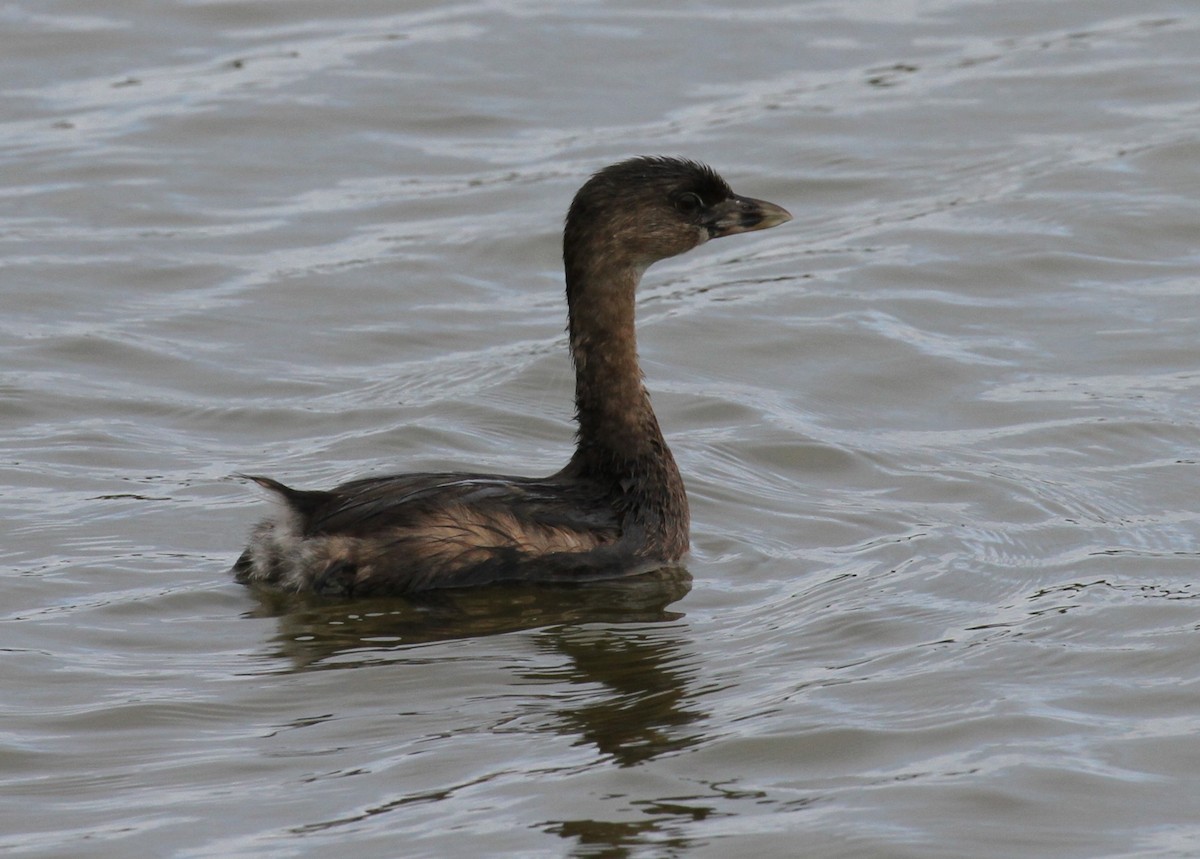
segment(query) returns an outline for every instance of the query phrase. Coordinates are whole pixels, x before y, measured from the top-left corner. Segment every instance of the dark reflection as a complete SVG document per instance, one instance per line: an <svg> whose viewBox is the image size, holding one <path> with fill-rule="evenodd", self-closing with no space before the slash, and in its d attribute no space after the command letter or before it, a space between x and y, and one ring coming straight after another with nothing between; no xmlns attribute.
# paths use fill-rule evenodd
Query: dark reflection
<svg viewBox="0 0 1200 859"><path fill-rule="evenodd" d="M691 576L680 568L630 579L569 587L499 587L438 593L415 600L398 599L342 602L258 592L261 605L258 614L278 618L278 650L300 670L344 668L391 661L414 644L535 629L534 641L543 651L567 657L557 667L525 671L523 677L535 682L582 687L580 696L567 695L539 728L590 746L621 767L635 766L662 755L678 752L700 743L701 734L695 727L707 716L694 701L694 658L685 626L668 623L684 616L667 608L690 590ZM661 856L683 855L690 842L679 835L690 823L715 813L704 797L636 801L646 818L635 822L588 819L545 821L540 827L571 842L571 856L620 858L639 853L651 844Z"/></svg>
<svg viewBox="0 0 1200 859"><path fill-rule="evenodd" d="M571 660L561 668L526 675L533 679L603 686L606 694L589 696L589 703L557 708L555 731L593 746L621 766L634 766L667 753L678 752L698 744L703 736L693 728L706 715L693 702L689 650L669 628L602 629L576 627L544 631L539 641L546 650L567 655ZM653 844L657 857L683 856L691 842L681 835L686 823L707 818L715 810L700 797L667 804L653 799L637 803L645 817L638 821L579 819L546 822L544 829L573 842L572 856L624 859Z"/></svg>
<svg viewBox="0 0 1200 859"><path fill-rule="evenodd" d="M649 820L633 822L625 822L583 820L579 821L567 821L551 826L548 831L578 842L571 855L591 859L627 859L636 849L640 853L652 836L656 848L660 851L657 855L664 857L680 856L689 845L689 841L683 838L663 839L655 835L659 829L658 822Z"/></svg>
<svg viewBox="0 0 1200 859"><path fill-rule="evenodd" d="M548 630L539 637L544 649L566 655L571 660L561 668L526 675L532 679L565 681L573 684L602 685L607 692L589 703L558 709L558 732L592 745L624 767L693 745L698 738L682 729L703 715L688 706L688 682L686 658L681 645L668 630L567 628Z"/></svg>
<svg viewBox="0 0 1200 859"><path fill-rule="evenodd" d="M648 847L656 857L673 857L689 855L703 839L688 835L691 830L690 824L711 818L731 816L729 811L719 811L714 807L718 802L733 801L765 802L767 798L766 792L739 790L727 784L709 783L704 786L710 793L693 797L676 797L669 800L648 799L630 803L645 819L615 821L580 819L548 822L543 830L576 842L570 856L591 859L625 859L632 856L644 856ZM817 800L805 799L788 805L792 808L806 808Z"/></svg>
<svg viewBox="0 0 1200 859"><path fill-rule="evenodd" d="M389 647L485 636L530 629L585 623L652 623L676 620L683 615L667 608L689 592L692 579L685 569L674 568L632 578L572 586L520 585L429 592L414 598L387 598L347 601L255 590L260 606L253 614L278 619L277 655L287 658L298 668L345 667L387 661ZM361 659L347 659L361 653Z"/></svg>

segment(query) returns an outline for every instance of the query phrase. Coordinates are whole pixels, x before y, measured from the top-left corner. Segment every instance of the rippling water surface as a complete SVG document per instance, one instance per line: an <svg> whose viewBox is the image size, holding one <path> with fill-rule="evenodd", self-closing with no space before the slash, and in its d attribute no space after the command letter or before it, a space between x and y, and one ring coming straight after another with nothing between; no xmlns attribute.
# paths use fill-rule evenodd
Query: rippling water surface
<svg viewBox="0 0 1200 859"><path fill-rule="evenodd" d="M1081 0L681 3L521 2L16 2L3 5L0 399L4 592L0 638L0 852L13 856L338 857L1190 857L1200 855L1200 505L1197 500L1200 387L1200 7L1182 0ZM225 572L265 503L230 475L250 469L309 487L388 470L475 468L533 474L554 471L569 455L571 378L564 343L557 231L570 196L591 170L634 153L678 153L714 163L741 192L781 202L797 216L787 227L715 244L651 270L639 302L640 346L660 417L688 481L695 519L690 574L570 591L506 589L455 594L420 604L268 601L232 583Z"/></svg>

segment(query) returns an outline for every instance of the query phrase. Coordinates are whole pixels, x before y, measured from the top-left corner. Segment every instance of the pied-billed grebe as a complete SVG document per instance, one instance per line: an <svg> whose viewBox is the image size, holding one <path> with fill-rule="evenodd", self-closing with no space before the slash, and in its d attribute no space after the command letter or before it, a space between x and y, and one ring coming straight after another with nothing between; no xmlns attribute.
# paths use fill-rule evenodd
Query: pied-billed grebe
<svg viewBox="0 0 1200 859"><path fill-rule="evenodd" d="M772 203L738 196L713 169L689 160L641 156L607 167L591 177L577 193L566 217L563 241L570 349L576 372L577 449L566 467L548 478L535 478L467 473L420 473L360 479L326 491L295 490L263 476L249 478L277 494L283 503L278 515L261 523L233 569L238 580L287 590L358 596L389 594L508 581L585 581L637 574L679 562L689 547L689 512L682 479L653 412L638 363L634 322L635 292L643 272L652 263L690 250L708 239L772 227L790 220L789 212Z"/></svg>

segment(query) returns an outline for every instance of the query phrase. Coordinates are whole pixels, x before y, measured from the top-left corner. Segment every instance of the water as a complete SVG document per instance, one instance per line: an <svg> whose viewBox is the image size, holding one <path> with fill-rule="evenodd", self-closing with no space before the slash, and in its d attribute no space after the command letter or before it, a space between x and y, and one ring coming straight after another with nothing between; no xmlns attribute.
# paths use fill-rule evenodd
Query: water
<svg viewBox="0 0 1200 859"><path fill-rule="evenodd" d="M61 2L4 5L0 457L4 493L0 853L13 856L340 857L1184 857L1200 855L1197 438L1200 294L1200 9L1181 0L751 2L743 4L484 2L478 3ZM712 162L741 192L783 203L797 218L781 229L722 241L651 270L639 305L640 341L655 403L689 485L695 521L690 576L573 591L511 590L458 594L425 604L261 601L225 573L265 503L230 475L249 469L309 487L388 470L472 468L531 474L552 472L569 455L571 377L564 346L557 231L570 196L590 171L632 153L679 153Z"/></svg>

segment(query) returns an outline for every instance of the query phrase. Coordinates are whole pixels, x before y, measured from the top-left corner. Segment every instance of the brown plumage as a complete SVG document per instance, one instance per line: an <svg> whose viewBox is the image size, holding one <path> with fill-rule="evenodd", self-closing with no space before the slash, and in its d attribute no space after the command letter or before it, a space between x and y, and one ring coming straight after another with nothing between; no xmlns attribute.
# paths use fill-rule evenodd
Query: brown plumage
<svg viewBox="0 0 1200 859"><path fill-rule="evenodd" d="M564 469L544 479L467 473L407 474L353 481L327 491L294 490L266 477L249 478L278 495L283 510L257 527L233 570L240 581L298 591L359 596L477 585L501 581L584 581L635 574L679 562L688 549L689 513L682 479L653 412L638 363L634 322L635 292L644 270L656 261L688 251L711 238L771 227L791 219L789 213L774 204L737 196L712 168L684 159L643 156L598 171L578 192L565 219L564 245L569 341L576 372L577 448Z"/></svg>

